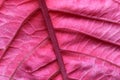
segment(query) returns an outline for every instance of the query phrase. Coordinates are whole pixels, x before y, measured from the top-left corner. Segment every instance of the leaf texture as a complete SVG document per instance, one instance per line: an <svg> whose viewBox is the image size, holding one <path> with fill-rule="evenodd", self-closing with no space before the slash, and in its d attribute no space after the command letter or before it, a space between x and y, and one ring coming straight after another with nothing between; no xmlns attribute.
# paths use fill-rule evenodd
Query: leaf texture
<svg viewBox="0 0 120 80"><path fill-rule="evenodd" d="M120 26L119 28L120 22L119 23L120 16L120 4L119 0L45 0L45 3L46 4L41 4L44 0L1 0L0 3L0 80L120 80ZM45 7L43 6L48 5Z"/></svg>

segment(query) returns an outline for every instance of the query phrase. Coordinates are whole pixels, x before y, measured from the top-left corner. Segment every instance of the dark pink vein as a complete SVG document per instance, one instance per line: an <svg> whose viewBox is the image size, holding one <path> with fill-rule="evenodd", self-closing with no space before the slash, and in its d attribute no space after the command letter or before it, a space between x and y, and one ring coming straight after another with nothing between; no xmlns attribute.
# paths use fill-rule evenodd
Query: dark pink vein
<svg viewBox="0 0 120 80"><path fill-rule="evenodd" d="M29 73L33 73L40 70L40 69L45 68L45 67L50 65L54 63L55 61L56 63L56 59L55 59L51 61L46 64L42 65L43 66L39 65L41 66L35 69L31 72Z"/></svg>
<svg viewBox="0 0 120 80"><path fill-rule="evenodd" d="M66 54L67 56L67 53L71 53L71 56L78 54L81 55L87 56L93 58L103 61L111 65L117 67L115 68L120 68L120 66L114 63L104 59L103 58L92 55L85 53L75 51L69 50L61 49L61 53L62 52L66 53L64 55ZM75 53L76 53L76 54L72 54Z"/></svg>
<svg viewBox="0 0 120 80"><path fill-rule="evenodd" d="M30 14L22 23L16 31L14 35L9 42L6 47L3 51L0 57L0 62L1 60L7 51L8 51L9 47L12 43L16 37L22 27L28 20L33 14L39 10L39 8L37 9L31 13Z"/></svg>
<svg viewBox="0 0 120 80"><path fill-rule="evenodd" d="M61 13L66 14L71 16L75 16L79 18L80 17L87 19L99 21L102 22L100 21L105 22L110 24L119 25L120 25L120 22L117 20L115 20L107 18L102 17L92 16L84 14L81 13L81 14L68 11L64 10L53 10L55 9L51 10L53 9L49 10L50 12Z"/></svg>
<svg viewBox="0 0 120 80"><path fill-rule="evenodd" d="M21 61L20 61L18 65L15 69L15 70L9 79L10 80L12 80L14 76L18 69L18 67L19 69L21 65L31 56L36 49L40 47L40 46L44 41L48 40L48 37L47 37L44 39L37 45L26 55L25 55Z"/></svg>
<svg viewBox="0 0 120 80"><path fill-rule="evenodd" d="M50 76L48 80L53 80L60 72L60 70L56 71L52 76Z"/></svg>
<svg viewBox="0 0 120 80"><path fill-rule="evenodd" d="M28 22L28 21L31 17L32 16L40 9L38 8L36 9L31 13L29 15L22 23L20 27L19 27L17 31L9 43L7 47L4 51L4 55L3 53L1 58L0 56L0 59L4 56L8 49L10 45L10 43L11 45L13 41L16 37L21 28L24 24ZM25 57L16 68L15 70L9 79L9 80L13 80L13 77L17 70L26 58L26 55ZM45 37L45 39L46 39L46 38ZM44 40L43 39L43 41L44 41Z"/></svg>
<svg viewBox="0 0 120 80"><path fill-rule="evenodd" d="M119 47L120 47L120 43L113 42L106 39L100 38L96 36L86 33L85 32L72 29L62 28L56 28L55 30L59 32L63 32L74 34L75 33L82 34L89 37L90 38L98 40L101 42L102 42L112 45ZM67 32L66 31L67 29Z"/></svg>
<svg viewBox="0 0 120 80"><path fill-rule="evenodd" d="M44 19L47 27L48 31L51 41L53 47L57 60L58 64L60 68L61 73L63 80L68 80L68 78L65 67L61 54L57 39L55 34L55 30L54 30L52 22L49 15L47 6L46 5L45 0L39 0L40 5Z"/></svg>

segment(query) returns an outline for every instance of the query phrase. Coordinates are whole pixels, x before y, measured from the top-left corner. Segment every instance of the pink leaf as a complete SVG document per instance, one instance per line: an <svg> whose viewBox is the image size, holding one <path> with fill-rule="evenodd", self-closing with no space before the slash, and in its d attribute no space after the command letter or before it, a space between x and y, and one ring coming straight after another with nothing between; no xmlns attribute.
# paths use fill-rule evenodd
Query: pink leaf
<svg viewBox="0 0 120 80"><path fill-rule="evenodd" d="M120 20L120 4L119 0L1 0L0 3L0 80L120 80L120 26L119 28L120 23L119 18Z"/></svg>

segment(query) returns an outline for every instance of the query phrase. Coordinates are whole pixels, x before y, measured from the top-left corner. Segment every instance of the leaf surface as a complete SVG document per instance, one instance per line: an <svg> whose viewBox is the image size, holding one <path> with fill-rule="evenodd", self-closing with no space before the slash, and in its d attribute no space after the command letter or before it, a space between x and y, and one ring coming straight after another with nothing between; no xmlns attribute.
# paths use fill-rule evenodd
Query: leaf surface
<svg viewBox="0 0 120 80"><path fill-rule="evenodd" d="M118 0L60 0L45 0L45 5L47 5L47 8L43 8L43 5L39 3L43 0L1 0L0 3L0 80L120 80L120 35L120 26L119 28L120 22L119 23L120 15L120 4ZM51 25L52 29L50 30L47 28ZM61 58L58 58L58 53ZM53 38L57 41L52 40ZM57 45L56 47L53 45ZM53 35L52 32L50 32L53 31Z"/></svg>

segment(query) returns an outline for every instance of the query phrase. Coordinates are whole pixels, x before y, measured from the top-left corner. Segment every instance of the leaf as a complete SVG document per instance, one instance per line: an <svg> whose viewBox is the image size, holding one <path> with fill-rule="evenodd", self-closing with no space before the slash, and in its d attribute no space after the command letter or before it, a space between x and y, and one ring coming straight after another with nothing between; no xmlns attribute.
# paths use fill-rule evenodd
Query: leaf
<svg viewBox="0 0 120 80"><path fill-rule="evenodd" d="M0 3L0 80L120 80L120 36L119 38L120 32L120 26L119 28L120 22L119 23L120 16L120 5L118 0L60 0L44 0L29 0L1 0Z"/></svg>

